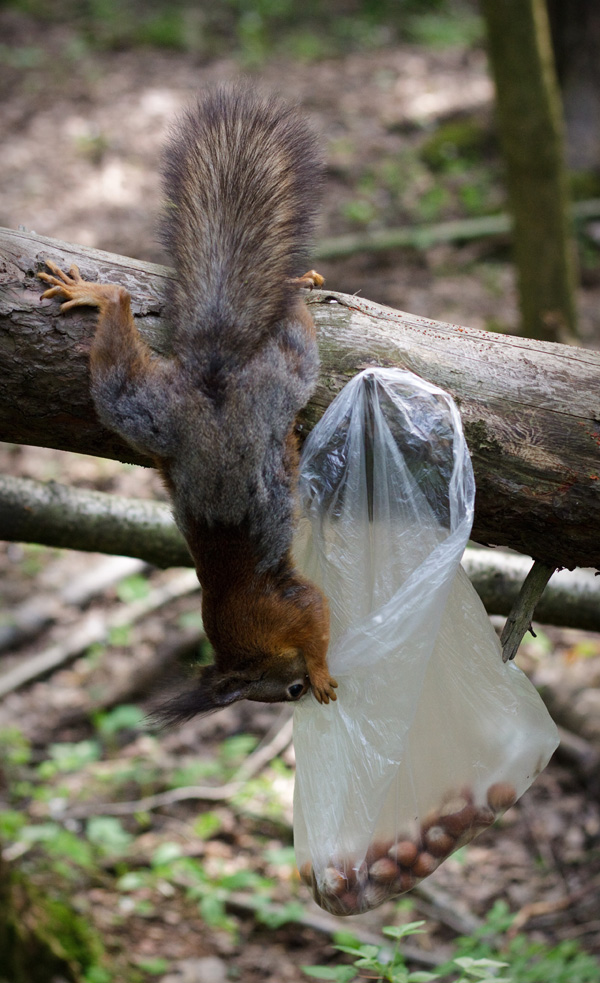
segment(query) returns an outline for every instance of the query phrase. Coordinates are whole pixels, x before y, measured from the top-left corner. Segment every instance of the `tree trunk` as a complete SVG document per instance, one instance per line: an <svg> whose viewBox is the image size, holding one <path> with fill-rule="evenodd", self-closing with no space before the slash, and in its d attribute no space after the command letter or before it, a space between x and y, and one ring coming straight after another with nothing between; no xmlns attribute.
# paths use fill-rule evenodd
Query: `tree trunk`
<svg viewBox="0 0 600 983"><path fill-rule="evenodd" d="M575 288L575 260L570 228L568 187L564 164L562 110L555 73L545 0L482 0L482 9L487 25L489 57L496 87L498 127L505 161L509 199L514 219L514 253L518 274L523 334L528 337L556 341L576 336Z"/></svg>
<svg viewBox="0 0 600 983"><path fill-rule="evenodd" d="M308 431L347 380L369 364L406 368L447 390L457 401L474 465L477 488L474 540L509 547L552 565L600 567L600 353L497 334L427 320L344 295L317 291L308 297L318 330L322 364L320 384L300 423ZM77 261L85 278L119 282L131 290L138 329L156 351L168 352L168 327L162 312L162 288L171 274L168 269L7 229L0 234L2 298L0 304L0 437L8 441L53 447L146 464L150 463L99 424L90 400L87 355L95 321L94 311L81 308L61 315L57 301L39 301L42 286L35 276L47 257L66 267Z"/></svg>
<svg viewBox="0 0 600 983"><path fill-rule="evenodd" d="M558 77L562 91L567 137L567 161L573 169L599 172L600 166L600 7L597 0L547 0Z"/></svg>

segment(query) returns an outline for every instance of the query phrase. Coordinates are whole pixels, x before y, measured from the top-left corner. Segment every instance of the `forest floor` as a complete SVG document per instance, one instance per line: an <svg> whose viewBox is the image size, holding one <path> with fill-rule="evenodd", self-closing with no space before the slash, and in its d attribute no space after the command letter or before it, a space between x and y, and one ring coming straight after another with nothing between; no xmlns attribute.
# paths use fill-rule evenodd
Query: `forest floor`
<svg viewBox="0 0 600 983"><path fill-rule="evenodd" d="M70 882L74 905L99 930L109 955L144 979L300 983L303 965L344 962L331 943L341 930L381 941L381 927L426 918L426 932L411 943L422 956L413 967L426 970L450 957L456 936L487 935L491 949L525 961L519 982L600 980L600 962L577 966L570 943L600 959L600 636L548 628L522 645L519 661L551 693L566 740L550 766L497 825L449 859L418 890L367 915L340 920L319 911L294 870L291 827L294 756L287 729L288 711L245 703L158 734L144 725L143 714L176 680L202 643L198 595L177 571L162 572L100 556L7 543L0 550L1 672L28 665L38 653L61 650L65 660L55 670L7 694L0 709L6 776L18 784L0 791L0 808L20 811L40 836L17 833L7 859L33 864L43 838L64 832L94 846L94 872L71 856L79 874ZM23 71L17 60L3 67L4 97L0 110L0 223L156 262L167 262L155 235L160 206L158 160L170 119L206 84L240 75L234 59L200 62L191 56L140 49L66 56L65 27L36 29L3 12L4 43L45 50L44 66ZM476 201L493 212L502 204L492 122L492 90L481 50L430 50L408 45L311 63L267 60L251 78L306 107L324 143L329 168L319 230L322 237L384 224L415 224L455 217L460 204ZM518 323L514 278L503 240L365 255L319 265L330 287L436 319L515 333ZM0 468L6 473L138 496L164 495L158 479L148 472L111 461L0 444ZM433 141L440 126L468 122L469 168L445 168L441 188L422 154L454 156L451 136L441 150ZM578 294L583 343L600 344L600 277L591 264ZM227 785L221 797L148 804L146 797L170 788ZM130 813L100 825L93 811L106 818L116 800L137 802ZM30 746L22 761L8 747L17 729ZM249 754L258 771L231 788L241 766ZM534 944L555 947L549 963L535 965ZM261 766L252 753L260 741L272 746ZM165 600L161 589L179 584L179 597ZM517 918L509 930L499 901ZM181 858L202 864L183 869Z"/></svg>

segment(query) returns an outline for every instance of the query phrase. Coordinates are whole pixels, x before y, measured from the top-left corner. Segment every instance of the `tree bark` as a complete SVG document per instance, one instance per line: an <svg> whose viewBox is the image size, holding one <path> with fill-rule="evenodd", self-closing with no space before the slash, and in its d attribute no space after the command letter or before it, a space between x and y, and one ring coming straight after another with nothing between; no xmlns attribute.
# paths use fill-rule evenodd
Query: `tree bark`
<svg viewBox="0 0 600 983"><path fill-rule="evenodd" d="M600 352L501 335L428 320L345 295L316 291L308 299L318 330L322 365L319 385L301 420L302 431L308 431L349 378L368 365L397 366L411 371L450 392L459 407L475 471L477 494L473 538L481 543L507 546L554 566L600 567ZM8 441L54 447L143 464L150 463L98 423L90 397L87 357L96 318L92 310L77 309L62 315L56 301L39 301L43 287L35 275L47 257L66 267L76 261L85 278L119 282L130 290L138 329L156 351L169 352L167 319L162 309L162 291L171 270L25 233L6 230L0 233L0 437Z"/></svg>
<svg viewBox="0 0 600 983"><path fill-rule="evenodd" d="M564 161L562 109L555 72L545 0L482 0L482 9L487 26L489 58L495 82L498 125L505 163L510 206L514 219L514 253L518 274L523 334L528 337L557 341L576 337L575 286L575 259L569 212L569 195Z"/></svg>

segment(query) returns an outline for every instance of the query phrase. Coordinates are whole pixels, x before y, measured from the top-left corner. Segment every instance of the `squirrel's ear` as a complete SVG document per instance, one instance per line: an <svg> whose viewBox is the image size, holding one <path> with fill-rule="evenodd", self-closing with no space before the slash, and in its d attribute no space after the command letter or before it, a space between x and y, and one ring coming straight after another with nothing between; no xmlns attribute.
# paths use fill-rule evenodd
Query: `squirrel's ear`
<svg viewBox="0 0 600 983"><path fill-rule="evenodd" d="M184 722L199 714L204 714L216 711L246 697L249 684L230 674L222 672L213 664L201 668L198 675L194 680L193 689L184 692L151 711L151 717L165 726Z"/></svg>

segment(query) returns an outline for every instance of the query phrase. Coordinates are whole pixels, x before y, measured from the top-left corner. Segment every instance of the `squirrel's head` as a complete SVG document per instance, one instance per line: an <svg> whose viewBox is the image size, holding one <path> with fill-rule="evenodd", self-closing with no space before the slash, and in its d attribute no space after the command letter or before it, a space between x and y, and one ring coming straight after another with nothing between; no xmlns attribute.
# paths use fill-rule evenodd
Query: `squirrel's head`
<svg viewBox="0 0 600 983"><path fill-rule="evenodd" d="M321 592L309 582L294 576L283 585L270 584L268 588L251 596L237 593L213 601L210 596L203 596L203 616L207 635L215 651L215 663L200 668L194 678L193 687L159 709L158 716L169 723L182 722L196 715L214 711L244 699L261 702L296 702L312 687L309 669L315 665L325 665L329 636L329 616L327 604Z"/></svg>
<svg viewBox="0 0 600 983"><path fill-rule="evenodd" d="M158 710L158 716L167 723L179 723L198 715L212 712L244 699L260 702L294 702L306 693L311 686L303 656L296 654L271 665L262 672L260 662L246 673L223 670L215 663L200 668L194 679L193 688L179 695Z"/></svg>

